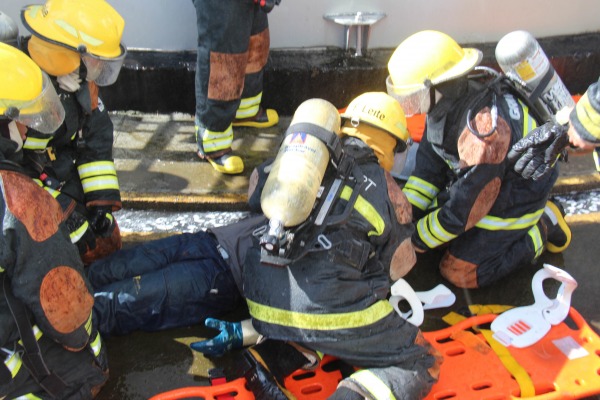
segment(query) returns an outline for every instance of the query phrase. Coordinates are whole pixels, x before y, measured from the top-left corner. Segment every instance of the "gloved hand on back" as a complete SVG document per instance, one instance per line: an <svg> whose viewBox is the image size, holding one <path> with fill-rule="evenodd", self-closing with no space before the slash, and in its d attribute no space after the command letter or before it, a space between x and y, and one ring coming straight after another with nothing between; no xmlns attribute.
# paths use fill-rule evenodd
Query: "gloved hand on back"
<svg viewBox="0 0 600 400"><path fill-rule="evenodd" d="M525 179L530 179L537 180L545 176L550 173L555 164L561 156L566 158L566 149L569 144L569 139L567 134L568 126L560 125L553 122L549 122L533 130L515 144L509 152L507 157L511 164L514 164L514 170Z"/></svg>
<svg viewBox="0 0 600 400"><path fill-rule="evenodd" d="M243 335L241 322L229 322L211 318L206 318L205 323L206 327L215 329L221 331L218 335L210 339L191 343L190 347L194 350L198 351L210 357L218 357L222 356L227 352L233 349L238 349L243 347Z"/></svg>

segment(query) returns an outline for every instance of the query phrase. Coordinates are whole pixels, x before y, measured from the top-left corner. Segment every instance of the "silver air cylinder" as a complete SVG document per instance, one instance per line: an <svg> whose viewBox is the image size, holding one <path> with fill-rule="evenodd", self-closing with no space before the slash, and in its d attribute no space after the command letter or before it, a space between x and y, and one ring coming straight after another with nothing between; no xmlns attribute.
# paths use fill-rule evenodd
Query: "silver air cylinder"
<svg viewBox="0 0 600 400"><path fill-rule="evenodd" d="M575 106L574 100L537 41L531 34L525 31L519 30L505 35L498 43L495 50L496 59L500 67L507 76L515 78L523 83L530 98L540 112L554 116L561 110L566 107L570 108Z"/></svg>

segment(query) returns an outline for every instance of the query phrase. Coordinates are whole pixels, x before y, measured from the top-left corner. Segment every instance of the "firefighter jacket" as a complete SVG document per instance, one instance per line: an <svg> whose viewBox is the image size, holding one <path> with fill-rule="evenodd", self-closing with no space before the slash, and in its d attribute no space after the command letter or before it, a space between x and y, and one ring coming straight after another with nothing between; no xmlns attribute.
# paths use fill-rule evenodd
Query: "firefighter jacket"
<svg viewBox="0 0 600 400"><path fill-rule="evenodd" d="M305 244L306 249L287 266L276 266L261 262L261 252L257 234L262 229L255 229L251 246L244 251L225 249L236 258L243 256L243 290L254 325L258 332L272 339L297 342L309 348L340 358L354 366L366 368L356 379L384 386L387 391L408 398L420 398L429 391L434 381L436 360L417 327L412 325L398 315L387 300L390 290L390 266L395 258L405 259L407 255L402 244L408 242L413 229L410 220L409 206L393 178L379 166L377 159L370 148L357 138L347 138L343 147L345 152L352 155L357 162L350 179L346 179L340 194L322 225L326 228L316 231L308 230L314 237L301 231L295 232L294 241ZM222 241L217 233L218 242L225 246L232 241ZM264 223L264 219L251 220ZM409 245L410 253L415 254Z"/></svg>
<svg viewBox="0 0 600 400"><path fill-rule="evenodd" d="M575 108L570 115L570 122L583 140L600 145L600 80L591 85L577 103Z"/></svg>
<svg viewBox="0 0 600 400"><path fill-rule="evenodd" d="M122 208L118 179L112 155L113 141L113 125L108 113L98 95L98 88L95 83L84 81L77 92L69 92L61 89L53 77L53 82L65 110L65 121L53 135L45 135L30 129L23 147L23 163L29 174L57 200L68 218L67 223L71 236L71 241L76 244L85 263L88 264L113 252L121 247L121 238L117 223L112 214L107 216L111 221L110 229L103 232L94 232L90 222L95 208L99 207L107 211L116 211Z"/></svg>
<svg viewBox="0 0 600 400"><path fill-rule="evenodd" d="M77 92L72 93L61 89L53 79L58 94L65 110L65 120L61 127L52 135L46 135L30 130L24 145L25 164L31 176L40 180L45 186L63 193L88 208L100 206L108 206L115 212L122 207L118 180L112 154L113 144L113 125L108 113L98 95L98 88L95 83L84 81Z"/></svg>
<svg viewBox="0 0 600 400"><path fill-rule="evenodd" d="M520 264L531 261L543 251L545 238L537 223L543 212L548 195L558 175L558 170L537 181L525 179L515 173L505 157L511 146L539 124L532 110L504 79L485 84L468 80L467 93L456 97L444 96L427 115L425 134L418 148L415 167L403 190L413 207L413 217L416 222L416 230L413 236L414 246L423 251L450 246L440 266L443 275L457 286L474 287L486 285L505 275ZM516 243L526 243L520 247Z"/></svg>
<svg viewBox="0 0 600 400"><path fill-rule="evenodd" d="M63 212L57 202L21 171L19 165L6 161L7 156L0 163L0 176L2 227L0 242L0 359L0 398L30 395L43 399L56 398L91 399L107 379L106 355L92 318L93 293L85 277L82 264L76 249L69 240L69 234L63 222Z"/></svg>

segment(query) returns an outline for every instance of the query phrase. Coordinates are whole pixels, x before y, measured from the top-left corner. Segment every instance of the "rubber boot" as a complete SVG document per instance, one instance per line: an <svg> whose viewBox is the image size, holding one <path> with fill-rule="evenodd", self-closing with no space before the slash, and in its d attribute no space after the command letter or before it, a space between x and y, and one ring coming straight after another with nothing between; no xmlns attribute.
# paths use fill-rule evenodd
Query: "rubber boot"
<svg viewBox="0 0 600 400"><path fill-rule="evenodd" d="M275 126L279 121L279 117L277 111L273 109L265 109L260 107L256 115L255 116L242 119L235 119L231 124L235 127L242 127L265 128Z"/></svg>

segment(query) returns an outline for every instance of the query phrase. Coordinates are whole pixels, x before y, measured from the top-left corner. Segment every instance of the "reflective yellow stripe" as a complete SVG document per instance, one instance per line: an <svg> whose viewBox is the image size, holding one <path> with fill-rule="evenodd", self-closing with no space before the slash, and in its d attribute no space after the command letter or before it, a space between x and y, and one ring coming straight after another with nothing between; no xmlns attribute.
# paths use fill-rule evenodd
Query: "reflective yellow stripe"
<svg viewBox="0 0 600 400"><path fill-rule="evenodd" d="M89 337L90 335L91 337L92 327L92 312L90 312L88 319L86 322L85 326L85 330Z"/></svg>
<svg viewBox="0 0 600 400"><path fill-rule="evenodd" d="M420 239L430 248L435 248L456 238L458 235L451 233L444 229L441 223L439 222L438 217L440 209L438 209L429 214L425 217L420 219L417 224L417 229Z"/></svg>
<svg viewBox="0 0 600 400"><path fill-rule="evenodd" d="M83 189L85 194L95 191L112 189L119 190L118 177L114 176L107 175L105 176L96 177L84 180L82 182Z"/></svg>
<svg viewBox="0 0 600 400"><path fill-rule="evenodd" d="M542 253L544 249L544 243L542 238L541 233L536 223L528 232L528 234L532 241L535 253L535 258L539 257Z"/></svg>
<svg viewBox="0 0 600 400"><path fill-rule="evenodd" d="M22 365L22 360L19 353L16 353L6 349L2 349L8 353L8 357L4 362L5 366L7 367L10 372L13 379L15 378L15 377L18 373Z"/></svg>
<svg viewBox="0 0 600 400"><path fill-rule="evenodd" d="M94 339L90 344L90 346L92 350L94 355L97 357L99 356L102 346L102 341L99 333L97 333L95 338Z"/></svg>
<svg viewBox="0 0 600 400"><path fill-rule="evenodd" d="M0 268L0 273L5 271L5 270L1 265Z"/></svg>
<svg viewBox="0 0 600 400"><path fill-rule="evenodd" d="M420 178L410 176L403 189L403 191L412 205L422 210L426 210L436 196L439 192L438 188Z"/></svg>
<svg viewBox="0 0 600 400"><path fill-rule="evenodd" d="M310 314L290 311L276 308L260 304L246 298L251 316L263 322L302 329L324 331L355 328L373 324L396 311L387 300L380 300L369 307L359 311L345 313L327 314Z"/></svg>
<svg viewBox="0 0 600 400"><path fill-rule="evenodd" d="M368 233L369 236L375 235L380 236L383 232L385 228L385 223L383 219L374 207L359 194L353 208L362 216L373 226L375 230ZM352 188L345 186L340 196L344 200L348 201L352 194Z"/></svg>
<svg viewBox="0 0 600 400"><path fill-rule="evenodd" d="M44 150L47 146L51 138L42 138L32 137L28 136L25 141L23 145L23 149L30 150Z"/></svg>
<svg viewBox="0 0 600 400"><path fill-rule="evenodd" d="M600 149L598 148L597 147L593 153L593 157L597 171L600 172Z"/></svg>
<svg viewBox="0 0 600 400"><path fill-rule="evenodd" d="M523 118L523 128L522 132L523 136L526 136L529 132L537 127L537 122L532 117L529 113L529 109L524 103L519 100L519 102L522 107L524 113Z"/></svg>
<svg viewBox="0 0 600 400"><path fill-rule="evenodd" d="M88 178L99 176L112 175L116 176L117 174L114 162L110 161L98 161L100 162L95 162L83 164L77 167L78 173L82 180Z"/></svg>
<svg viewBox="0 0 600 400"><path fill-rule="evenodd" d="M33 333L36 340L39 341L39 339L43 336L43 332L36 326L38 325L33 325L32 328ZM23 345L23 344L21 340L19 340L18 342L22 347Z"/></svg>
<svg viewBox="0 0 600 400"><path fill-rule="evenodd" d="M57 198L60 193L60 192L50 187L44 185L42 181L39 179L33 178L33 180L36 184L42 188L52 196L52 197Z"/></svg>
<svg viewBox="0 0 600 400"><path fill-rule="evenodd" d="M19 397L14 398L14 400L42 400L41 398L31 393L28 394L19 396Z"/></svg>
<svg viewBox="0 0 600 400"><path fill-rule="evenodd" d="M252 97L244 98L242 98L240 102L239 109L245 109L256 106L260 105L260 104L262 100L262 92L260 92L260 93Z"/></svg>
<svg viewBox="0 0 600 400"><path fill-rule="evenodd" d="M208 153L226 149L230 148L233 140L233 131L231 123L226 130L221 132L217 131L213 131L206 129L202 132L202 136L201 140L204 151ZM196 126L196 137L198 137L198 126Z"/></svg>
<svg viewBox="0 0 600 400"><path fill-rule="evenodd" d="M597 141L600 141L600 112L594 109L589 100L587 91L578 101L576 107L576 114L577 118L587 132L591 135L596 138Z"/></svg>
<svg viewBox="0 0 600 400"><path fill-rule="evenodd" d="M367 390L373 399L378 400L394 400L396 399L391 390L381 379L369 370L360 370L360 371L353 373L350 378L354 380L360 384L363 388Z"/></svg>
<svg viewBox="0 0 600 400"><path fill-rule="evenodd" d="M70 233L70 238L72 243L76 243L82 238L89 226L89 225L88 221L85 221L81 226L74 231Z"/></svg>
<svg viewBox="0 0 600 400"><path fill-rule="evenodd" d="M491 216L486 216L479 221L476 225L479 228L492 231L505 230L516 230L528 228L536 224L545 210L543 208L535 212L527 214L517 218L503 218Z"/></svg>

